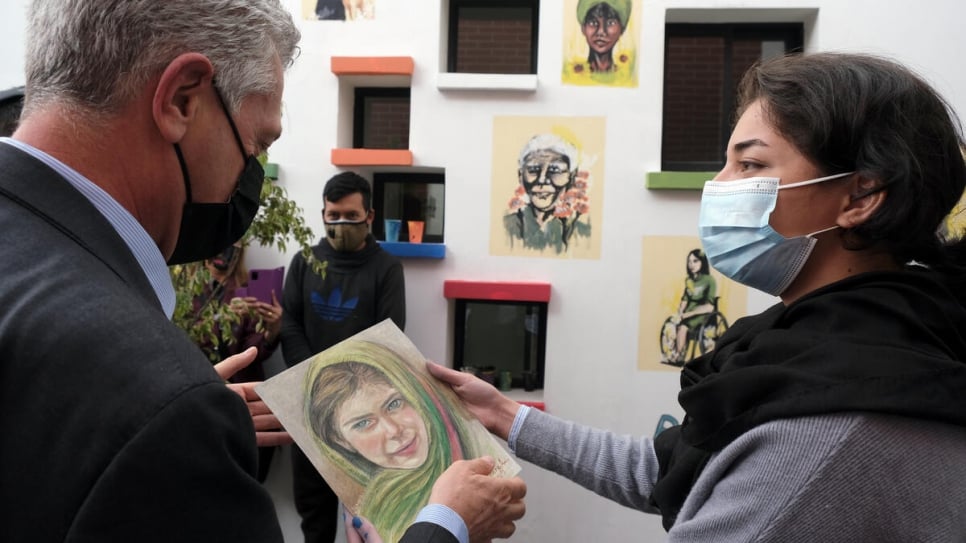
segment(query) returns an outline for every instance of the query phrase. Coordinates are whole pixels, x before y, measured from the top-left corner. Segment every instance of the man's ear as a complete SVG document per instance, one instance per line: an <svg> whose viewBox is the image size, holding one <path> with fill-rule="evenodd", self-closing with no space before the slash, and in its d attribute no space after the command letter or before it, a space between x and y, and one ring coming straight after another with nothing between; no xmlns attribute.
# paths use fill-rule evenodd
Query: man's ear
<svg viewBox="0 0 966 543"><path fill-rule="evenodd" d="M367 224L371 225L374 221L375 215L375 209L373 208L367 212L366 220Z"/></svg>
<svg viewBox="0 0 966 543"><path fill-rule="evenodd" d="M877 179L856 176L855 180L850 185L850 190L843 208L839 215L837 224L846 229L853 228L862 224L869 220L884 203L888 195L886 186Z"/></svg>
<svg viewBox="0 0 966 543"><path fill-rule="evenodd" d="M198 53L185 53L177 57L169 63L160 76L152 101L152 114L162 136L171 143L179 142L183 137L188 127L196 117L203 93L207 92L212 83L214 69L208 57Z"/></svg>

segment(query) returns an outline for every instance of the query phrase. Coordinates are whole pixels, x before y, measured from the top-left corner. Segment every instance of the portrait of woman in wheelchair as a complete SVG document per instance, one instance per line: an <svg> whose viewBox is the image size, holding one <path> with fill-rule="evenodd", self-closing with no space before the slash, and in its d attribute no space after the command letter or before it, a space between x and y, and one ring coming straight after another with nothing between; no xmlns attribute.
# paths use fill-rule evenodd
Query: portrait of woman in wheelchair
<svg viewBox="0 0 966 543"><path fill-rule="evenodd" d="M677 312L666 319L660 331L661 363L677 366L681 366L689 360L713 350L716 339L728 329L727 319L717 308L718 299L716 281L711 275L709 263L706 255L699 247L689 252L686 259L686 271L685 286Z"/></svg>

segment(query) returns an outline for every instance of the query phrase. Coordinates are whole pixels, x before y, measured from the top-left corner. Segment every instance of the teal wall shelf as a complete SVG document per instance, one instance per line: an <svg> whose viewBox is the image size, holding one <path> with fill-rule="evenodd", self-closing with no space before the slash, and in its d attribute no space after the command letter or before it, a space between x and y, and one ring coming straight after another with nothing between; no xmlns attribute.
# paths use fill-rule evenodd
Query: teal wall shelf
<svg viewBox="0 0 966 543"><path fill-rule="evenodd" d="M277 163L267 163L263 165L264 173L266 177L273 180L277 180L278 178L279 167Z"/></svg>
<svg viewBox="0 0 966 543"><path fill-rule="evenodd" d="M392 242L378 241L382 248L389 253L402 258L419 258L442 259L445 257L445 244L439 243L422 243Z"/></svg>

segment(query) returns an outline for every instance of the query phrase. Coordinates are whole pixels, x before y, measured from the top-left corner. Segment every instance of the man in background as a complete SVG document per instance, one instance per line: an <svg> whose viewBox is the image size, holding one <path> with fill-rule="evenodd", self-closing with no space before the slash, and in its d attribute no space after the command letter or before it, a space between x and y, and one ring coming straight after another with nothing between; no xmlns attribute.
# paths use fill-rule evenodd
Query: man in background
<svg viewBox="0 0 966 543"><path fill-rule="evenodd" d="M324 277L313 271L301 254L296 254L289 267L283 291L283 320L281 338L284 358L289 367L299 363L337 343L388 318L403 330L405 325L405 289L403 269L399 259L383 250L369 231L376 213L372 207L372 189L367 180L352 172L342 172L328 180L323 190L323 218L327 235L312 249L316 259L328 263ZM332 543L335 539L339 510L337 497L301 450L293 446L292 451L294 497L306 543Z"/></svg>

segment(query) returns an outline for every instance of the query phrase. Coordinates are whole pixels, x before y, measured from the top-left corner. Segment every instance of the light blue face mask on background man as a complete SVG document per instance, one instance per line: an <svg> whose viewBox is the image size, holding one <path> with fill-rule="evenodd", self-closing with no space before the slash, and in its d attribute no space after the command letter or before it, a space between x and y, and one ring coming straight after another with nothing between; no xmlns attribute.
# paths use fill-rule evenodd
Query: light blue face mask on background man
<svg viewBox="0 0 966 543"><path fill-rule="evenodd" d="M839 227L834 226L805 235L787 238L776 232L769 224L769 218L776 204L778 191L837 179L855 173L848 172L780 186L780 178L756 177L731 181L706 181L702 194L699 222L699 233L703 248L712 267L724 275L740 283L775 296L784 292L800 272L817 241L813 236Z"/></svg>

